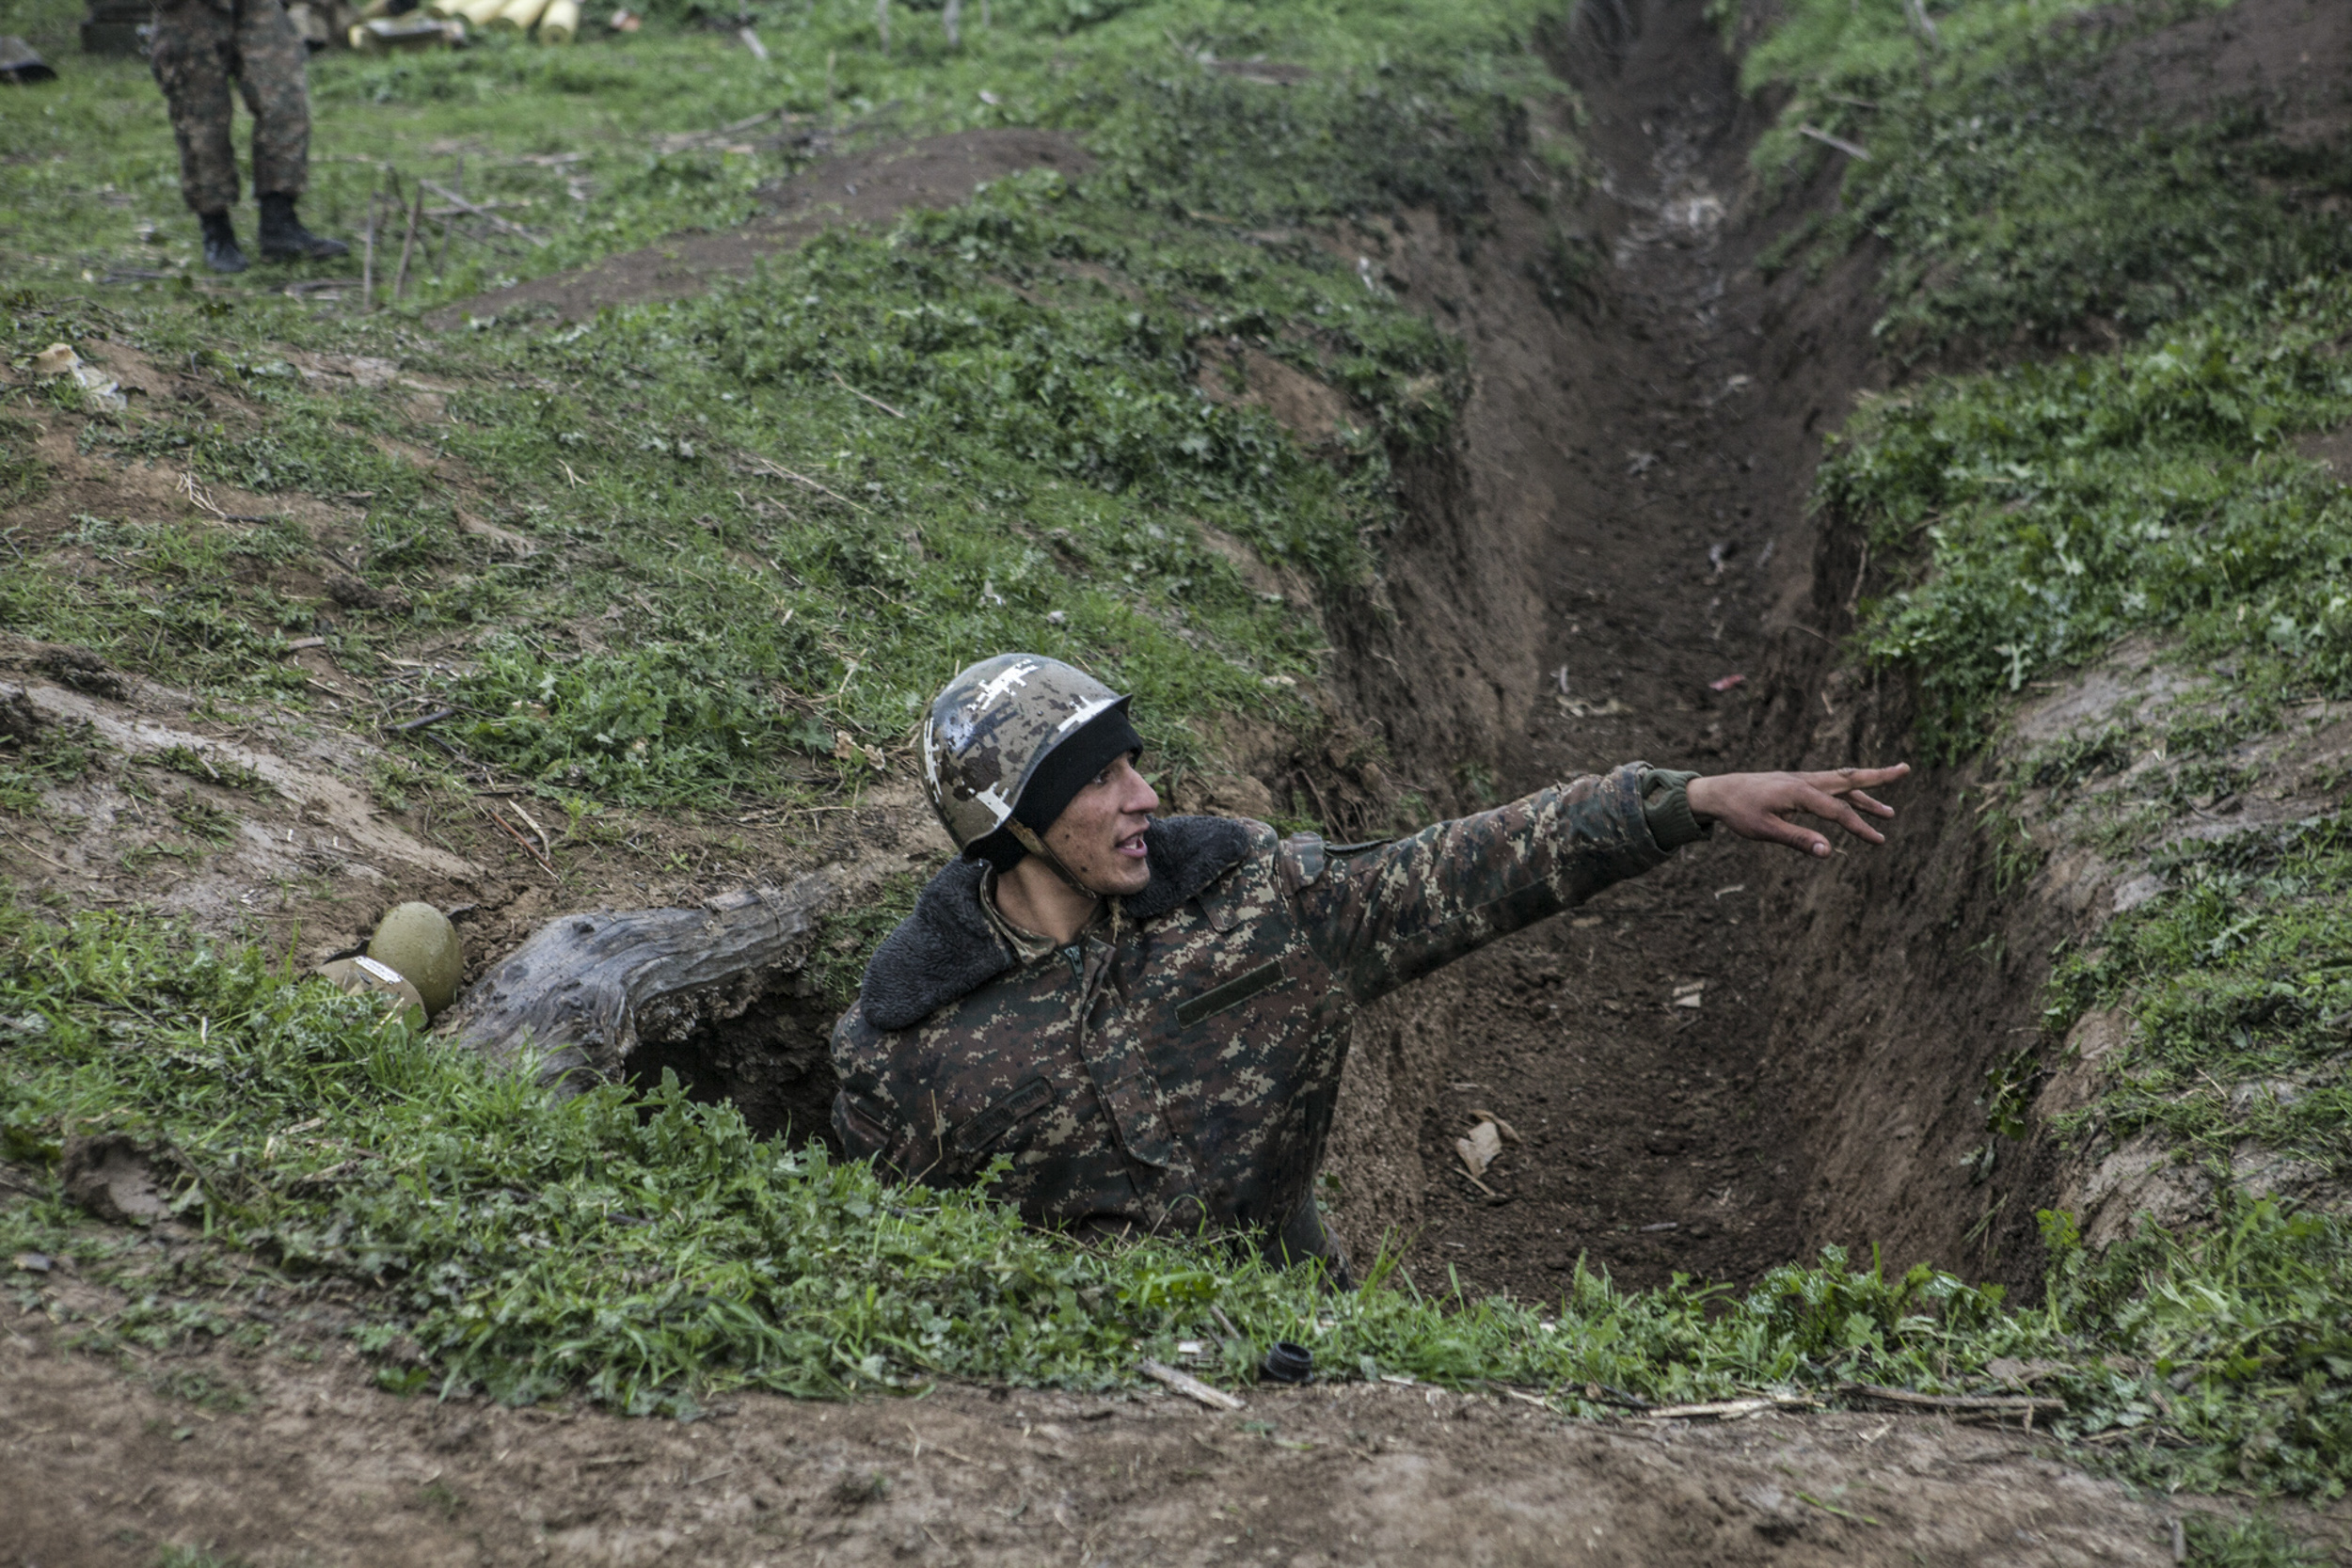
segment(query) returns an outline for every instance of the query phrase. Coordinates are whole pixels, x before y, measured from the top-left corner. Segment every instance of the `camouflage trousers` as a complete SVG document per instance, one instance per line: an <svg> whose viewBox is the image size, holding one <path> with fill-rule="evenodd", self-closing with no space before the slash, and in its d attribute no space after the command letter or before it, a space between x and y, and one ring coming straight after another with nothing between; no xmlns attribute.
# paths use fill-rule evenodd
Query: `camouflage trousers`
<svg viewBox="0 0 2352 1568"><path fill-rule="evenodd" d="M257 194L298 195L305 188L310 125L306 81L306 49L278 0L159 0L154 14L149 62L166 96L181 159L183 193L189 209L202 214L234 206L241 193L231 139L231 78L253 115L253 183Z"/></svg>

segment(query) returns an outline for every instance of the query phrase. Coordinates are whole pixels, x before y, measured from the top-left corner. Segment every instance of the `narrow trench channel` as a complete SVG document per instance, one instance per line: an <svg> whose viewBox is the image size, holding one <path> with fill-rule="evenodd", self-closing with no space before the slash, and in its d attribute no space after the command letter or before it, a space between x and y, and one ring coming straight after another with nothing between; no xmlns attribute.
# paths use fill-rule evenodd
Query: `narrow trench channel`
<svg viewBox="0 0 2352 1568"><path fill-rule="evenodd" d="M1804 506L1823 415L1841 411L1869 370L1867 293L1856 289L1846 319L1793 316L1773 305L1752 262L1764 239L1745 155L1762 123L1698 0L1591 5L1556 48L1589 118L1578 133L1605 175L1577 220L1604 258L1583 319L1555 324L1515 280L1512 252L1544 243L1560 214L1503 218L1465 314L1481 385L1466 425L1477 534L1512 534L1542 598L1526 671L1486 671L1511 725L1500 736L1502 797L1632 760L1715 771L1793 765L1762 716L1774 641L1798 635L1789 608L1809 590L1814 550ZM1741 1282L1802 1253L1802 1200L1810 1173L1768 1053L1789 929L1770 912L1785 850L1721 840L1688 848L1667 866L1473 958L1365 1022L1356 1047L1382 1103L1334 1139L1343 1231L1360 1251L1384 1231L1417 1237L1406 1259L1421 1284L1556 1298L1581 1258L1629 1286L1660 1285L1675 1273ZM1478 1111L1493 1111L1523 1137L1475 1186L1453 1148ZM1809 336L1863 342L1792 376Z"/></svg>

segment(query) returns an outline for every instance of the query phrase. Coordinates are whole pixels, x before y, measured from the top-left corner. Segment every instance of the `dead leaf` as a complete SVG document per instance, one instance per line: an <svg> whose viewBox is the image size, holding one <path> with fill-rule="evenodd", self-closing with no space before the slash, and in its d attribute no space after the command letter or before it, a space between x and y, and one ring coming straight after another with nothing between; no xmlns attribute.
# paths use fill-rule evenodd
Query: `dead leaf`
<svg viewBox="0 0 2352 1568"><path fill-rule="evenodd" d="M1480 1120L1464 1137L1456 1140L1455 1148L1473 1180L1483 1176L1502 1151L1502 1138L1496 1122L1491 1119Z"/></svg>
<svg viewBox="0 0 2352 1568"><path fill-rule="evenodd" d="M1503 1143L1516 1147L1522 1143L1521 1137L1510 1124L1489 1110L1474 1108L1468 1113L1473 1119L1493 1124L1497 1129Z"/></svg>

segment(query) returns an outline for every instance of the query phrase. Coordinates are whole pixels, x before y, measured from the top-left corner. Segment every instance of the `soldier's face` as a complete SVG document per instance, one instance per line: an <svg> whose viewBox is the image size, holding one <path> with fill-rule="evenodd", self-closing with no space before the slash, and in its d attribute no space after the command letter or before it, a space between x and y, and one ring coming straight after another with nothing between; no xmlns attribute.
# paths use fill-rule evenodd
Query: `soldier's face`
<svg viewBox="0 0 2352 1568"><path fill-rule="evenodd" d="M1151 880L1143 836L1151 816L1160 805L1155 792L1135 768L1131 758L1122 755L1081 789L1043 836L1046 843L1066 868L1091 892L1106 895L1126 895L1140 892Z"/></svg>

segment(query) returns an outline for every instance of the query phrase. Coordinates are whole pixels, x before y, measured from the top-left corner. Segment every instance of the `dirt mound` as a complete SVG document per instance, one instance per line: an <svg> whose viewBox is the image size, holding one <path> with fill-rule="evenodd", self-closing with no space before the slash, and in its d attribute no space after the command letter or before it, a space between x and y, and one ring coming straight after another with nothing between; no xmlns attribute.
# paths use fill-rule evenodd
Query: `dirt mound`
<svg viewBox="0 0 2352 1568"><path fill-rule="evenodd" d="M2352 9L2308 0L2243 0L2227 10L2175 25L2124 45L2108 73L2128 80L2142 74L2155 101L2178 116L2202 116L2246 106L2261 112L2285 145L2311 147L2340 137L2352 119L2347 113L2344 83L2352 77Z"/></svg>
<svg viewBox="0 0 2352 1568"><path fill-rule="evenodd" d="M1936 1418L1856 1415L1572 1424L1511 1399L1381 1383L1254 1391L1243 1413L1216 1416L1159 1391L1113 1398L947 1387L920 1400L829 1405L755 1395L727 1401L695 1423L388 1395L374 1388L348 1342L311 1327L321 1361L223 1350L140 1361L152 1389L96 1358L60 1348L64 1332L33 1313L0 1344L0 1375L9 1391L0 1465L16 1554L52 1568L151 1564L164 1545L201 1546L225 1560L383 1565L564 1560L647 1563L679 1552L700 1562L1204 1563L1235 1561L1711 1564L2173 1562L2171 1505L2049 1462L2018 1433L1954 1427ZM264 1287L252 1295L238 1334L284 1333L317 1312Z"/></svg>
<svg viewBox="0 0 2352 1568"><path fill-rule="evenodd" d="M464 326L466 321L534 309L565 320L588 316L606 306L685 297L699 293L715 277L748 275L762 259L791 249L830 227L885 225L907 210L948 208L962 203L983 183L1026 169L1045 167L1076 177L1091 167L1091 160L1073 138L1056 131L1002 127L945 135L828 158L759 193L769 211L738 230L674 235L653 245L445 306L425 319L440 330Z"/></svg>
<svg viewBox="0 0 2352 1568"><path fill-rule="evenodd" d="M223 930L311 913L311 931L339 930L355 911L380 910L403 892L448 906L471 905L489 895L484 868L406 832L371 803L366 778L384 753L349 733L275 714L230 723L201 714L190 694L143 681L134 687L81 650L62 650L0 639L0 687L11 714L41 730L61 730L92 749L99 760L80 778L51 790L47 815L11 836L0 865L28 856L24 882L58 888L79 904L141 903Z"/></svg>

